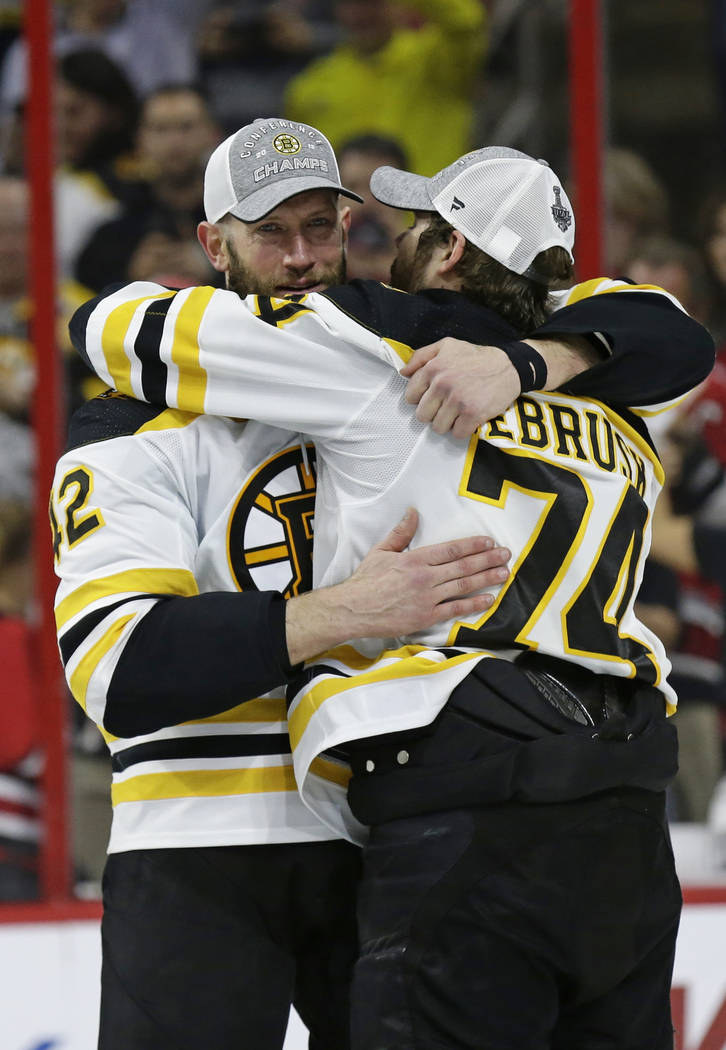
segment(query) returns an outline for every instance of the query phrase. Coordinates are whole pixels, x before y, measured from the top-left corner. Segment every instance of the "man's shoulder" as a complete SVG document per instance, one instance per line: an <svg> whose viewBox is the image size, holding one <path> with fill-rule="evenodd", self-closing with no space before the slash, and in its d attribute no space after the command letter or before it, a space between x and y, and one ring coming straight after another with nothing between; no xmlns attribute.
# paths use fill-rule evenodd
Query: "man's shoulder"
<svg viewBox="0 0 726 1050"><path fill-rule="evenodd" d="M136 400L112 390L109 390L85 403L73 414L70 420L66 452L85 446L115 438L133 435L149 425L160 421L162 416L170 414L168 409ZM177 416L188 416L188 421L197 418L189 414L177 412Z"/></svg>
<svg viewBox="0 0 726 1050"><path fill-rule="evenodd" d="M444 289L429 289L413 294L400 291L380 282L365 280L353 280L347 285L333 288L322 294L351 318L386 339L392 339L415 349L447 336L451 336L479 343L517 338L517 334L506 321L489 308L473 302L460 293Z"/></svg>

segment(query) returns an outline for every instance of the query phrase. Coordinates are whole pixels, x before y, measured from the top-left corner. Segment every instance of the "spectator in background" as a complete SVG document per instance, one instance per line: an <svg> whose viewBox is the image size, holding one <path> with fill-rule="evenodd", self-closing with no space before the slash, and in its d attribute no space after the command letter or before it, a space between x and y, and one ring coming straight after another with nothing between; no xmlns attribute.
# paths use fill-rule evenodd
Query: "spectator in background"
<svg viewBox="0 0 726 1050"><path fill-rule="evenodd" d="M709 312L709 280L703 256L695 247L665 235L658 234L637 241L633 247L631 256L625 264L624 273L638 284L655 284L672 293L693 317L703 324L707 323Z"/></svg>
<svg viewBox="0 0 726 1050"><path fill-rule="evenodd" d="M27 241L28 221L28 196L26 184L20 177L2 176L0 180L0 414L7 419L22 423L27 420L29 403L34 381L34 366L32 352L28 339L29 304L26 297L28 276ZM3 442L5 470L8 466L8 453L18 442L8 442L7 437Z"/></svg>
<svg viewBox="0 0 726 1050"><path fill-rule="evenodd" d="M4 454L0 461L0 477L15 474L18 481L23 476L29 489L29 476L32 453L31 436L27 424L31 396L35 381L35 359L29 336L29 324L32 307L28 294L29 267L28 260L28 189L24 179L17 176L0 175L0 445ZM96 376L88 370L71 348L67 328L68 319L89 295L73 282L61 280L57 288L58 342L64 357L67 405L69 411L87 397L103 388Z"/></svg>
<svg viewBox="0 0 726 1050"><path fill-rule="evenodd" d="M699 219L700 243L702 244L712 288L711 310L708 322L708 326L715 340L718 354L726 341L726 186L714 191L706 197Z"/></svg>
<svg viewBox="0 0 726 1050"><path fill-rule="evenodd" d="M37 780L40 770L35 744L37 728L31 687L29 633L25 617L29 603L31 573L28 543L31 521L33 446L27 418L34 377L32 353L27 338L28 304L25 295L27 279L27 194L24 182L17 178L0 177L0 446L3 450L0 459L0 661L3 701L0 705L0 901L33 899L38 894L37 857L40 831Z"/></svg>
<svg viewBox="0 0 726 1050"><path fill-rule="evenodd" d="M651 562L671 570L678 586L674 609L679 621L677 637L672 641L669 653L673 667L671 681L680 698L675 721L679 736L679 771L675 784L676 819L705 822L711 798L724 769L721 733L721 713L726 705L726 673L724 663L724 591L726 580L722 557L726 544L726 483L723 476L726 457L722 420L726 404L726 368L719 363L698 394L688 402L659 444L666 474L666 487L654 514ZM700 556L695 538L702 529L720 534L721 553L716 561L707 554Z"/></svg>
<svg viewBox="0 0 726 1050"><path fill-rule="evenodd" d="M162 84L173 80L192 80L196 75L196 63L192 33L153 0L67 0L64 4L54 4L57 21L54 37L54 51L59 57L70 51L89 47L102 50L123 69L137 92L142 97ZM11 110L24 101L26 96L27 60L26 46L23 40L18 40L8 49L0 76L0 106Z"/></svg>
<svg viewBox="0 0 726 1050"><path fill-rule="evenodd" d="M117 218L98 228L79 258L76 275L82 284L95 291L114 281L155 280L177 287L217 282L217 274L210 266L197 240L196 227L203 218L203 172L208 158L220 137L203 94L192 85L169 85L158 89L147 98L143 106L138 139L138 158L148 175L142 195Z"/></svg>
<svg viewBox="0 0 726 1050"><path fill-rule="evenodd" d="M2 672L4 703L0 704L0 902L30 900L38 897L38 851L41 829L39 783L41 756L38 746L38 726L31 670L32 660L30 633L26 617L30 594L31 564L29 541L31 520L29 506L13 497L8 499L0 479L0 665Z"/></svg>
<svg viewBox="0 0 726 1050"><path fill-rule="evenodd" d="M391 265L396 254L396 239L406 227L406 213L382 205L369 191L370 177L375 169L384 165L405 170L409 166L405 153L396 140L371 134L351 138L337 151L342 183L363 198L364 204L351 203L351 222L348 233L347 258L348 277L389 282Z"/></svg>
<svg viewBox="0 0 726 1050"><path fill-rule="evenodd" d="M67 53L58 61L55 90L55 135L58 169L55 186L57 252L60 277L70 277L80 252L98 226L119 213L121 204L134 199L139 177L133 156L139 116L139 103L135 92L124 71L101 51L85 49Z"/></svg>
<svg viewBox="0 0 726 1050"><path fill-rule="evenodd" d="M54 183L56 242L59 277L63 279L71 275L79 252L97 226L119 212L119 200L132 197L136 178L132 154L138 121L139 107L137 96L123 70L100 50L86 49L66 53L57 63L54 89L55 115L54 139L56 174ZM7 174L23 175L25 170L25 150L23 138L24 104L16 108L14 116L15 127L5 144L4 169Z"/></svg>
<svg viewBox="0 0 726 1050"><path fill-rule="evenodd" d="M304 121L323 128L336 149L352 135L374 131L401 141L413 170L430 176L470 149L474 111L473 96L486 45L486 14L481 0L411 0L406 5L425 17L425 23L413 29L396 22L398 8L386 0L336 0L333 10L346 38L327 56L316 61L289 82L283 111L292 119Z"/></svg>
<svg viewBox="0 0 726 1050"><path fill-rule="evenodd" d="M34 445L28 418L36 371L28 327L32 309L28 294L28 189L24 180L16 176L0 176L0 449L0 670L4 703L0 703L0 900L29 899L37 895L37 849L39 837L38 784L40 757L35 744L37 731L31 685L29 628L26 619L31 595L32 565L28 539L31 533ZM73 854L76 867L82 869L83 877L97 877L104 859L110 816L108 754L99 733L94 743L86 726L73 751L70 770L73 787ZM103 386L81 363L76 353L65 355L69 409ZM68 349L67 319L83 300L67 282L59 283L59 334L65 342L60 347ZM96 784L103 782L102 803Z"/></svg>
<svg viewBox="0 0 726 1050"><path fill-rule="evenodd" d="M605 271L614 275L623 275L626 263L632 256L640 239L655 234L666 234L669 227L669 204L666 190L657 176L641 156L630 150L619 148L612 148L607 151L605 162L605 194L607 202L608 220L605 226L606 240L606 252Z"/></svg>
<svg viewBox="0 0 726 1050"><path fill-rule="evenodd" d="M310 60L329 50L340 36L331 13L332 0L282 0L278 3L267 0L218 0L202 23L198 36L198 50L200 77L216 117L225 132L231 132L265 114L282 112L285 86L290 78L301 71Z"/></svg>

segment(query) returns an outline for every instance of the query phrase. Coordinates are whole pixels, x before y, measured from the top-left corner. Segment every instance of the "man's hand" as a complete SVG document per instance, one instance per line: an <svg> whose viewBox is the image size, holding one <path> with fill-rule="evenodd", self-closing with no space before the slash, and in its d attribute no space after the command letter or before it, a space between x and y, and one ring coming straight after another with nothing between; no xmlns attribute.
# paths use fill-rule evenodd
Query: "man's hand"
<svg viewBox="0 0 726 1050"><path fill-rule="evenodd" d="M437 433L452 433L455 438L467 439L482 424L505 412L521 393L521 386L518 373L503 350L494 346L481 346L450 337L416 350L400 374L409 379L406 395L407 402L417 405L416 416L421 422L430 422ZM582 336L568 336L555 339L530 339L524 340L539 352L548 367L545 389L554 389L600 360L597 350Z"/></svg>
<svg viewBox="0 0 726 1050"><path fill-rule="evenodd" d="M429 422L437 433L452 433L456 438L468 439L479 425L505 412L520 394L520 382L516 370L502 350L493 346L479 346L454 338L448 337L416 351L400 373L409 380L405 400L417 405L416 416L421 422Z"/></svg>
<svg viewBox="0 0 726 1050"><path fill-rule="evenodd" d="M510 576L506 564L511 555L509 550L495 546L491 538L482 536L460 539L406 551L416 531L419 516L412 507L388 536L371 550L351 576L343 583L293 598L287 602L286 623L289 658L293 664L309 659L330 647L352 639L366 637L394 637L410 634L452 617L465 617L486 611L495 600L492 594L479 592L488 587L498 587Z"/></svg>

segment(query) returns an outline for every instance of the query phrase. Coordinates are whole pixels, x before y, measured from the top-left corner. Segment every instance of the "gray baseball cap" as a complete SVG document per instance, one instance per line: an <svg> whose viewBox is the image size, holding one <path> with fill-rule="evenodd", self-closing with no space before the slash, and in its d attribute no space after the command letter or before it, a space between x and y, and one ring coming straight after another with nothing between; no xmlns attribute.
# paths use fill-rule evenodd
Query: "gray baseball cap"
<svg viewBox="0 0 726 1050"><path fill-rule="evenodd" d="M573 258L575 224L572 207L560 181L546 162L506 147L486 147L468 153L430 178L386 166L375 170L370 181L371 192L381 202L396 208L417 211L436 211L477 247L512 271L536 279L541 279L531 266L535 256L549 247L560 246Z"/></svg>
<svg viewBox="0 0 726 1050"><path fill-rule="evenodd" d="M362 203L362 198L341 185L337 161L331 145L325 136L312 126L279 118L259 118L230 136L213 151L206 168L204 183L204 206L208 222L216 222L228 213L244 221L256 221L290 197L311 189L329 189Z"/></svg>

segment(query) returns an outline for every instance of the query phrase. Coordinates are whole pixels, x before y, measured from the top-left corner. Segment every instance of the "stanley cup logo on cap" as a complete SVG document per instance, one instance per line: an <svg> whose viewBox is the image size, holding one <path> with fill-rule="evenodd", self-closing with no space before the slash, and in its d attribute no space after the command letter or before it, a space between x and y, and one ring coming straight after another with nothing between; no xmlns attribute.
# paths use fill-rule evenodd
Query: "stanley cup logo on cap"
<svg viewBox="0 0 726 1050"><path fill-rule="evenodd" d="M553 191L555 199L555 203L551 206L551 210L555 223L562 232L566 232L569 227L572 223L572 214L570 210L563 205L561 198L561 187L554 186Z"/></svg>

